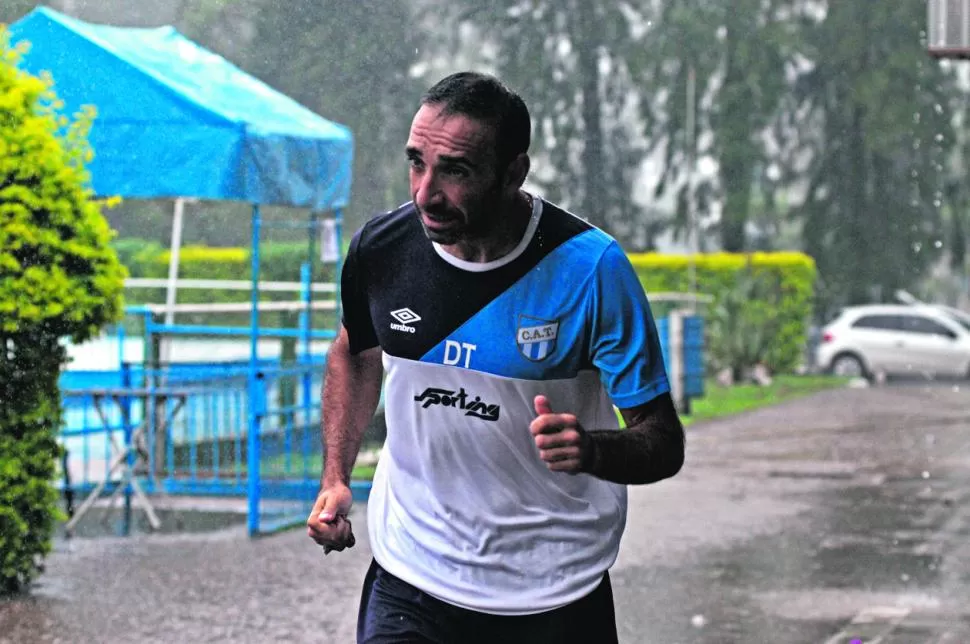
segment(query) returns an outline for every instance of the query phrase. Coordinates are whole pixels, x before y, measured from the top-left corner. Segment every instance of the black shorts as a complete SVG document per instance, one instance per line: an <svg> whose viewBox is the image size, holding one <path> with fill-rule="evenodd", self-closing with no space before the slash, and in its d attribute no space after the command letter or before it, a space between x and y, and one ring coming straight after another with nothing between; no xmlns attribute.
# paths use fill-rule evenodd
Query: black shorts
<svg viewBox="0 0 970 644"><path fill-rule="evenodd" d="M373 560L365 579L358 618L357 644L602 644L616 644L618 640L611 584L607 572L598 587L588 595L566 606L542 613L519 616L504 616L481 613L454 606L437 599L390 574Z"/></svg>

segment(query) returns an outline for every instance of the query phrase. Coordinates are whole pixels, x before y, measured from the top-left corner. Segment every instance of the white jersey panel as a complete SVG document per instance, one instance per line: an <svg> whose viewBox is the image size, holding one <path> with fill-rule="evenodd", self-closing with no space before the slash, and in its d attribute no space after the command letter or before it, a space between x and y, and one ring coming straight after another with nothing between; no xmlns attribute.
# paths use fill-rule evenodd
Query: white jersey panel
<svg viewBox="0 0 970 644"><path fill-rule="evenodd" d="M550 472L539 456L528 427L534 413L533 397L542 393L563 410L582 410L579 420L586 427L601 429L619 427L611 403L596 371L580 371L575 378L555 380L523 380L385 355L387 437L368 502L370 540L376 560L392 574L442 600L468 609L497 614L535 613L563 606L593 591L616 558L626 519L626 487L583 474L574 475Z"/></svg>

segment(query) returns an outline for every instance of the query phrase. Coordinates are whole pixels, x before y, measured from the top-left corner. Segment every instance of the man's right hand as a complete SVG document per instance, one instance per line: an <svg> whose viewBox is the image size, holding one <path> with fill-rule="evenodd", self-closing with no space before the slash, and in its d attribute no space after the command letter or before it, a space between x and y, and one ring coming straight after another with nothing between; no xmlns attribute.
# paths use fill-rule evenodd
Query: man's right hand
<svg viewBox="0 0 970 644"><path fill-rule="evenodd" d="M323 489L319 494L307 521L308 531L308 536L324 548L325 555L334 550L339 551L355 546L355 540L351 524L347 517L353 502L351 490L345 485L340 484Z"/></svg>

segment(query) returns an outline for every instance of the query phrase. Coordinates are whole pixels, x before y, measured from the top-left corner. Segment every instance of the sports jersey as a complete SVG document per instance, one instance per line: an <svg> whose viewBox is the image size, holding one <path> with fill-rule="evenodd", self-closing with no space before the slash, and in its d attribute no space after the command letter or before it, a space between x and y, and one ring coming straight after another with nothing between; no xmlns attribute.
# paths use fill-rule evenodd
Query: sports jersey
<svg viewBox="0 0 970 644"><path fill-rule="evenodd" d="M546 394L554 411L574 413L585 429L618 429L613 404L621 408L642 404L669 390L654 319L637 276L615 239L550 203L534 197L533 213L521 242L506 257L482 264L458 259L426 238L413 203L368 221L353 237L341 279L344 323L353 353L380 346L385 374L386 439L374 477L367 509L370 543L375 560L390 573L437 598L468 609L497 614L528 614L561 607L593 591L616 558L626 520L627 488L589 475L552 472L540 458L528 425L535 419L534 396Z"/></svg>

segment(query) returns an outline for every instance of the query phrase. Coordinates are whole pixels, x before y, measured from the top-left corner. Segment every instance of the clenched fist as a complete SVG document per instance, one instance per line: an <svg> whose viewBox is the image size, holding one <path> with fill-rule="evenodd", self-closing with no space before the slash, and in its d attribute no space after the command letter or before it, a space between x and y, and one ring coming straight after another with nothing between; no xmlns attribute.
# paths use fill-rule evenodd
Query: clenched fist
<svg viewBox="0 0 970 644"><path fill-rule="evenodd" d="M573 474L580 472L590 447L590 437L573 414L564 413L558 414L553 412L548 400L544 395L535 396L534 403L537 417L529 426L541 458L551 471L562 472Z"/></svg>
<svg viewBox="0 0 970 644"><path fill-rule="evenodd" d="M351 490L344 484L323 489L319 494L307 521L308 531L308 536L324 548L325 555L334 550L339 551L355 546L355 540L351 524L347 517L353 502Z"/></svg>

